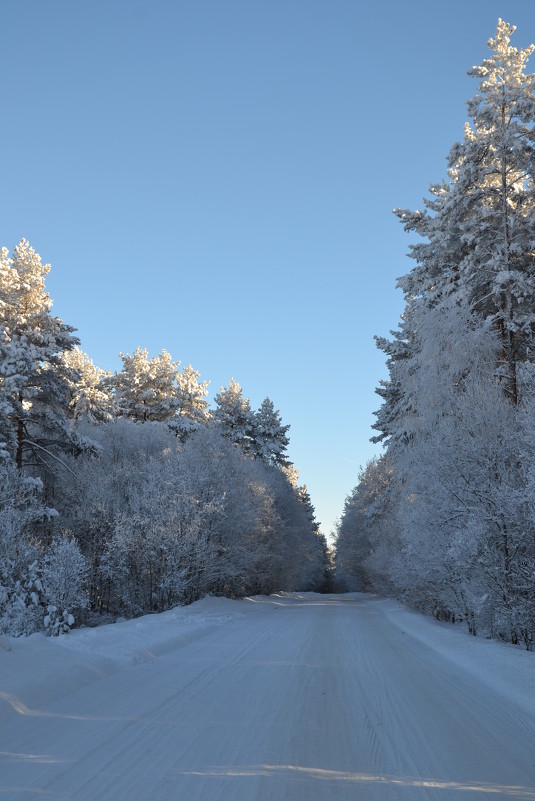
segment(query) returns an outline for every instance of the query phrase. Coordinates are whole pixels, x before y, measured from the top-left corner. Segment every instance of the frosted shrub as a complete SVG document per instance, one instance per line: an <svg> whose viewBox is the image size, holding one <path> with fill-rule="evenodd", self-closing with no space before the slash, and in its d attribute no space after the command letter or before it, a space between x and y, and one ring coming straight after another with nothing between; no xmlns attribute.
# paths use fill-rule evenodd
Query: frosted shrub
<svg viewBox="0 0 535 801"><path fill-rule="evenodd" d="M39 593L41 586L38 574L38 565L36 561L28 565L21 564L17 566L13 560L12 564L14 572L11 576L3 569L0 574L0 632L12 636L25 636L31 634L40 628L40 618ZM27 555L31 555L28 550Z"/></svg>
<svg viewBox="0 0 535 801"><path fill-rule="evenodd" d="M43 560L42 571L43 593L47 603L47 614L44 620L45 627L50 634L57 634L64 633L70 629L74 623L74 611L83 609L89 604L85 588L85 583L87 572L87 564L76 541L65 536L53 541Z"/></svg>
<svg viewBox="0 0 535 801"><path fill-rule="evenodd" d="M45 629L49 635L56 635L68 633L74 624L74 616L66 610L62 612L58 611L57 607L53 605L48 605L47 610L47 614L44 619L44 623Z"/></svg>

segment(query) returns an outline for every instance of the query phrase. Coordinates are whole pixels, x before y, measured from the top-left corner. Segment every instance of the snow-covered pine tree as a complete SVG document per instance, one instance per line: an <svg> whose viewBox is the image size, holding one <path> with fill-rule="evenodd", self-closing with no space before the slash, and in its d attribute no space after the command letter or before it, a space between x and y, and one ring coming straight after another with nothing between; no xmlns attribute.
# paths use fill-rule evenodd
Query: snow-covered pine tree
<svg viewBox="0 0 535 801"><path fill-rule="evenodd" d="M479 93L468 102L468 111L474 122L466 125L464 142L452 147L450 162L456 174L455 189L449 202L458 220L462 239L469 249L459 268L459 279L463 294L474 309L485 318L492 317L501 337L504 383L510 398L516 403L519 396L517 365L528 357L535 330L535 196L533 150L535 114L535 75L525 73L525 65L535 46L520 50L509 45L515 27L499 19L495 37L488 42L492 55L468 73L480 79Z"/></svg>
<svg viewBox="0 0 535 801"><path fill-rule="evenodd" d="M287 435L290 425L283 425L279 411L275 410L273 402L267 397L262 403L258 411L254 414L252 435L251 454L253 458L259 458L272 465L283 466L287 464L286 450L290 441Z"/></svg>
<svg viewBox="0 0 535 801"><path fill-rule="evenodd" d="M388 380L380 380L376 393L383 399L383 404L376 413L377 421L371 426L380 433L372 438L372 442L381 442L385 445L398 443L406 444L409 438L410 420L413 415L414 402L409 393L403 379L405 363L414 355L418 312L424 302L421 297L409 296L398 329L390 332L393 338L392 340L382 337L375 337L377 347L387 355Z"/></svg>
<svg viewBox="0 0 535 801"><path fill-rule="evenodd" d="M378 347L387 354L390 378L377 389L384 401L374 426L379 432L374 441L404 437L405 415L410 412L410 401L397 377L397 365L410 356L419 313L451 295L483 319L492 319L503 343L499 366L506 392L515 403L521 392L518 365L532 358L535 329L535 199L533 152L535 113L535 75L525 73L526 62L534 46L519 50L509 45L514 26L498 20L496 35L488 42L492 55L479 66L473 67L469 74L482 79L478 93L467 103L473 124L466 123L464 141L453 145L449 157L448 181L430 186L431 198L424 200L425 211L395 210L407 231L420 235L424 241L410 246L410 255L416 263L412 270L397 281L405 296L406 305L399 331L393 332L393 339L377 338Z"/></svg>
<svg viewBox="0 0 535 801"><path fill-rule="evenodd" d="M207 399L209 381L200 382L200 372L196 370L190 364L182 369L178 374L177 379L179 406L178 411L180 415L189 417L192 421L203 424L210 418Z"/></svg>
<svg viewBox="0 0 535 801"><path fill-rule="evenodd" d="M69 389L69 414L76 420L85 419L95 423L102 422L110 419L112 415L112 406L113 402L111 392L104 382L110 375L96 366L90 358L77 346L71 350L63 353L62 358L67 370L66 376Z"/></svg>
<svg viewBox="0 0 535 801"><path fill-rule="evenodd" d="M329 570L329 558L326 541L319 528L306 486L298 486L297 482L299 471L289 463L280 469L268 470L274 490L274 508L278 515L279 521L274 533L277 538L276 544L280 565L278 569L279 588L283 589L299 587L306 590L315 590L324 589L327 585L327 577Z"/></svg>
<svg viewBox="0 0 535 801"><path fill-rule="evenodd" d="M387 457L383 455L370 461L359 473L357 485L346 499L341 517L337 524L335 547L336 581L341 589L352 591L364 591L369 590L385 592L392 589L388 576L393 556L399 549L399 539L396 535L398 527L395 518L398 505L396 495L392 488L392 470Z"/></svg>
<svg viewBox="0 0 535 801"><path fill-rule="evenodd" d="M525 73L526 63L534 48L516 49L509 44L515 27L499 19L495 36L488 41L491 57L471 69L468 74L481 79L478 92L467 104L472 123L466 123L463 141L453 145L449 155L449 181L430 187L432 198L424 201L425 211L396 210L407 231L415 232L427 240L410 247L416 266L399 281L409 307L415 298L423 298L427 306L451 294L484 319L492 319L500 335L502 346L500 369L507 394L516 404L520 394L518 365L531 357L535 327L535 198L533 155L535 112L535 75ZM387 352L391 344L381 339L378 346Z"/></svg>
<svg viewBox="0 0 535 801"><path fill-rule="evenodd" d="M208 391L209 381L200 382L200 373L189 364L177 373L177 416L170 421L170 426L183 441L188 434L192 433L201 425L205 425L211 417L206 398Z"/></svg>
<svg viewBox="0 0 535 801"><path fill-rule="evenodd" d="M231 378L228 388L221 387L220 392L215 397L216 408L214 412L214 419L220 424L223 435L232 442L240 447L245 454L249 455L252 445L252 436L254 429L254 413L251 408L249 399L243 397L242 388L238 382Z"/></svg>
<svg viewBox="0 0 535 801"><path fill-rule="evenodd" d="M407 301L401 324L393 340L379 339L377 344L387 354L390 379L377 390L384 400L375 427L388 448L387 457L393 471L389 492L396 502L397 512L388 526L398 540L398 556L386 554L389 577L408 600L429 610L434 606L468 615L473 624L479 618L492 632L515 640L533 619L525 577L532 567L533 534L525 511L531 504L526 476L532 474L532 456L519 415L532 413L533 337L535 330L535 198L533 180L533 150L535 114L535 76L525 74L525 64L534 47L519 51L509 45L514 28L499 19L495 37L488 41L492 56L469 73L481 80L478 94L467 103L472 122L466 125L464 141L453 146L449 158L448 182L433 186L424 211L396 210L407 230L418 234L425 240L410 248L416 266L398 282Z"/></svg>
<svg viewBox="0 0 535 801"><path fill-rule="evenodd" d="M10 255L7 248L0 249L0 439L4 440L11 456L19 469L30 465L42 474L55 472L59 464L61 452L65 450L78 450L83 444L70 427L65 413L68 402L68 395L64 364L60 358L63 353L72 349L79 341L72 335L75 329L51 315L52 302L45 288L45 277L50 269L50 264L42 264L40 256L23 238Z"/></svg>
<svg viewBox="0 0 535 801"><path fill-rule="evenodd" d="M123 364L121 372L116 372L105 382L114 391L114 401L117 415L142 422L151 421L167 421L174 417L179 407L179 401L177 395L177 384L180 362L174 362L168 352L164 349L155 357L149 359L147 350L138 347L133 354L119 354Z"/></svg>

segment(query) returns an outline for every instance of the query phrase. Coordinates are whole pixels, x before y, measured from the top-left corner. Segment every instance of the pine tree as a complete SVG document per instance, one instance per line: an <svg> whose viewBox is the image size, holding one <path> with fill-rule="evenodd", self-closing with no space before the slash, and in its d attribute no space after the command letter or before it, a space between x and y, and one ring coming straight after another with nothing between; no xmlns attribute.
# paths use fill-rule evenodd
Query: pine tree
<svg viewBox="0 0 535 801"><path fill-rule="evenodd" d="M104 383L110 374L95 366L92 360L77 346L62 354L62 359L67 371L67 382L69 389L69 414L76 420L87 419L92 423L102 422L111 418L112 414L112 398L111 393Z"/></svg>
<svg viewBox="0 0 535 801"><path fill-rule="evenodd" d="M184 441L187 436L197 430L201 425L205 425L211 417L206 399L209 381L201 382L199 372L189 365L177 373L177 416L170 421L170 428Z"/></svg>
<svg viewBox="0 0 535 801"><path fill-rule="evenodd" d="M386 545L376 550L396 591L412 603L439 614L461 613L475 632L477 622L496 635L529 641L528 630L533 627L532 593L526 578L533 570L533 531L528 477L534 469L523 420L532 415L535 315L535 197L533 179L533 143L535 135L535 76L525 74L525 64L534 47L518 50L509 45L514 28L499 19L495 37L489 40L491 56L469 72L481 80L478 94L467 103L472 122L465 127L464 140L450 149L448 181L432 186L424 211L396 210L407 231L418 233L424 240L410 248L416 266L399 281L407 302L400 326L391 340L378 339L378 346L387 353L390 378L378 390L384 401L375 426L388 447L390 507ZM376 573L377 557L372 550L365 563ZM367 534L374 529L370 518Z"/></svg>
<svg viewBox="0 0 535 801"><path fill-rule="evenodd" d="M499 19L495 37L489 40L490 56L468 73L481 80L479 91L467 104L472 123L465 126L464 140L453 145L449 155L449 181L431 186L431 199L425 201L425 211L396 210L407 231L414 231L427 240L411 247L411 255L416 261L416 267L399 281L408 306L420 297L429 306L450 295L485 319L492 319L499 333L502 347L500 370L504 388L515 404L519 399L519 364L530 359L535 331L535 198L533 155L535 112L535 74L525 74L525 65L535 46L518 50L509 44L515 27ZM388 344L383 340L378 345L386 351Z"/></svg>
<svg viewBox="0 0 535 801"><path fill-rule="evenodd" d="M203 424L209 419L208 404L206 400L209 382L200 382L200 372L196 370L190 364L182 369L177 375L178 397L179 404L178 411L181 416L185 416L198 423Z"/></svg>
<svg viewBox="0 0 535 801"><path fill-rule="evenodd" d="M408 392L403 380L405 363L409 360L414 353L417 324L416 318L422 302L421 298L409 297L398 330L391 332L393 340L381 337L375 337L377 347L387 355L387 366L389 373L389 379L380 381L376 393L383 398L383 405L376 413L377 420L372 426L379 434L371 438L374 443L383 442L386 446L398 442L406 444L409 436L408 431L409 419L412 413L413 400Z"/></svg>
<svg viewBox="0 0 535 801"><path fill-rule="evenodd" d="M493 55L469 73L482 80L478 94L469 101L468 108L474 124L466 126L464 143L453 148L450 158L458 174L456 195L461 194L465 201L465 209L460 226L463 238L469 247L469 252L460 269L460 279L468 289L468 299L479 314L495 320L501 338L507 391L514 402L518 400L517 364L527 357L535 329L535 204L533 154L533 143L535 115L535 74L525 74L525 64L535 47L518 50L509 44L514 27L499 19L496 36L488 42Z"/></svg>
<svg viewBox="0 0 535 801"><path fill-rule="evenodd" d="M65 449L78 450L83 444L70 428L65 412L68 401L67 384L61 355L75 346L79 341L72 335L75 329L50 314L52 302L45 288L45 277L51 268L49 264L42 264L40 257L23 238L14 249L11 258L6 247L0 249L0 436L19 469L29 465L46 472L53 472L61 460L57 453Z"/></svg>
<svg viewBox="0 0 535 801"><path fill-rule="evenodd" d="M228 388L221 387L220 392L215 397L216 408L214 414L214 418L220 425L224 436L232 442L240 447L246 455L250 454L253 441L252 435L254 428L254 414L251 408L249 399L243 397L242 389L239 383L232 378Z"/></svg>
<svg viewBox="0 0 535 801"><path fill-rule="evenodd" d="M285 453L289 443L289 439L287 435L290 425L282 425L282 420L279 411L274 409L274 403L267 397L262 403L258 411L254 414L252 435L251 454L253 458L259 458L272 465L282 466L288 463Z"/></svg>
<svg viewBox="0 0 535 801"><path fill-rule="evenodd" d="M122 370L113 374L106 382L113 390L117 415L142 422L151 421L167 421L174 417L179 407L179 401L177 395L177 379L180 362L174 362L167 350L162 350L158 356L149 359L147 350L138 347L132 355L120 353L123 366Z"/></svg>

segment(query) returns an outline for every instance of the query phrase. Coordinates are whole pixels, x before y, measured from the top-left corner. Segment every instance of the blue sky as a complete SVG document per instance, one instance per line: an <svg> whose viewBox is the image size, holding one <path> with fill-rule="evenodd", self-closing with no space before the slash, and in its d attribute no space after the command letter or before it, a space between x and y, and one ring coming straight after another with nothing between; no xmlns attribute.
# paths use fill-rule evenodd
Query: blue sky
<svg viewBox="0 0 535 801"><path fill-rule="evenodd" d="M465 72L484 57L499 16L519 27L512 42L522 48L535 40L535 6L527 0L465 0L362 3L352 0L94 0L89 3L24 0L0 4L3 66L0 78L3 118L1 140L0 244L12 248L24 235L52 267L47 286L54 301L54 313L78 329L82 347L103 369L120 369L119 351L131 353L139 344L155 356L163 347L211 381L211 397L234 376L255 408L269 395L290 427L290 454L308 487L324 532L328 535L360 468L380 449L369 442L378 380L386 375L383 355L375 349L373 336L396 328L403 302L394 280L410 269L406 237L391 208L418 208L429 184L445 176L445 158L453 142L462 137L466 102L478 85Z"/></svg>

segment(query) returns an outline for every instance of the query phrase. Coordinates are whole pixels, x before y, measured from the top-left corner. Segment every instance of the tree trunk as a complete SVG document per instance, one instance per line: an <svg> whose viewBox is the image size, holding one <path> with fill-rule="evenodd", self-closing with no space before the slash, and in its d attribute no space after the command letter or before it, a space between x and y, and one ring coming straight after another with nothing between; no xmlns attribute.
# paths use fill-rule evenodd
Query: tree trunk
<svg viewBox="0 0 535 801"><path fill-rule="evenodd" d="M17 442L16 461L16 465L19 470L22 470L23 462L23 453L24 431L24 421L22 415L22 408L23 398L22 393L19 393L19 403L21 408L21 412L18 418L17 423Z"/></svg>

